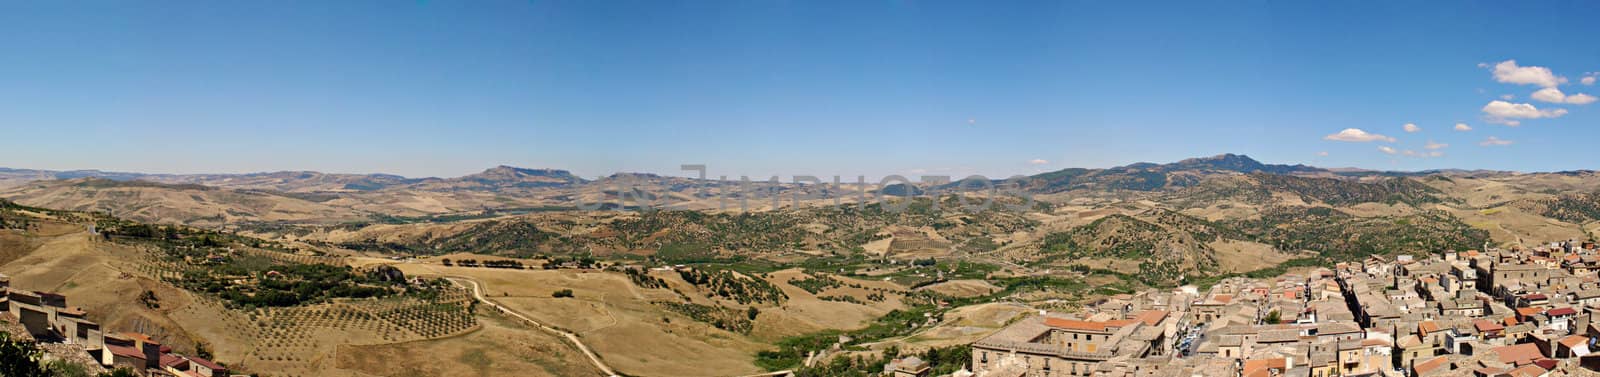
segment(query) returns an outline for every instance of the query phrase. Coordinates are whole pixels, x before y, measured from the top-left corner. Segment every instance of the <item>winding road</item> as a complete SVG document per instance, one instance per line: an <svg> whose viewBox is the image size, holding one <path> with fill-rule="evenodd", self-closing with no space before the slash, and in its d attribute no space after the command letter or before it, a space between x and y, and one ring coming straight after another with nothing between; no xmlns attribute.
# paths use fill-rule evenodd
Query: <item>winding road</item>
<svg viewBox="0 0 1600 377"><path fill-rule="evenodd" d="M486 298L483 294L478 282L469 278L459 277L446 277L457 285L471 285L475 299L497 309L501 312L514 317L545 331L562 336L583 352L593 365L609 377L616 377L620 376L611 368L607 365L584 343L574 334L544 324ZM468 284L462 284L463 280Z"/></svg>

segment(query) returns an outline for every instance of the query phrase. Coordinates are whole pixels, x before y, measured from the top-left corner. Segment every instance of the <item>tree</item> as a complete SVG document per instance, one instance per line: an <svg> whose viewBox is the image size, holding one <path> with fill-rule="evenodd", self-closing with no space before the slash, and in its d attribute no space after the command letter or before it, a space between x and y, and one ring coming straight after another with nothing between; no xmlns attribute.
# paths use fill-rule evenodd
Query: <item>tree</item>
<svg viewBox="0 0 1600 377"><path fill-rule="evenodd" d="M126 368L119 368L110 372L102 373L96 377L137 377L137 374L133 370Z"/></svg>
<svg viewBox="0 0 1600 377"><path fill-rule="evenodd" d="M195 351L196 356L205 359L213 359L213 355L209 350L204 343L196 342Z"/></svg>
<svg viewBox="0 0 1600 377"><path fill-rule="evenodd" d="M1281 319L1281 314L1278 310L1274 310L1265 315L1264 322L1267 324L1276 324L1280 323Z"/></svg>
<svg viewBox="0 0 1600 377"><path fill-rule="evenodd" d="M552 296L556 298L567 298L574 297L574 292L570 289L563 289L553 292Z"/></svg>
<svg viewBox="0 0 1600 377"><path fill-rule="evenodd" d="M758 309L753 306L749 307L747 311L747 315L750 320L754 320L758 317L759 313L760 313Z"/></svg>
<svg viewBox="0 0 1600 377"><path fill-rule="evenodd" d="M43 353L32 341L19 341L14 339L10 333L0 331L0 376L32 377L37 376L48 376L52 374L40 362Z"/></svg>
<svg viewBox="0 0 1600 377"><path fill-rule="evenodd" d="M63 360L55 360L48 363L46 366L50 371L53 376L60 377L89 377L87 370L83 365Z"/></svg>

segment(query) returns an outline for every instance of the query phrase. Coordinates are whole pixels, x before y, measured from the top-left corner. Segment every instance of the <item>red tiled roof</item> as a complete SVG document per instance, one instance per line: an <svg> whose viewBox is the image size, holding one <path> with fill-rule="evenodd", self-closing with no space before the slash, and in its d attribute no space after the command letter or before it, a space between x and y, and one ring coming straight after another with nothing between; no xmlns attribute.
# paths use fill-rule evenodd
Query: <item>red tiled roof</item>
<svg viewBox="0 0 1600 377"><path fill-rule="evenodd" d="M129 357L145 360L146 358L144 354L137 349L131 347L112 345L106 345L106 349L110 351L113 355Z"/></svg>
<svg viewBox="0 0 1600 377"><path fill-rule="evenodd" d="M154 341L147 335L141 333L131 332L123 332L122 335L127 338L149 344L156 345L160 345L160 343Z"/></svg>
<svg viewBox="0 0 1600 377"><path fill-rule="evenodd" d="M1255 359L1243 361L1242 374L1246 376L1271 376L1270 371L1274 369L1282 371L1286 369L1287 361L1285 358L1275 358L1273 359Z"/></svg>
<svg viewBox="0 0 1600 377"><path fill-rule="evenodd" d="M1493 348L1492 350L1498 357L1500 362L1507 364L1521 365L1530 363L1537 359L1543 358L1543 354L1536 344L1529 343Z"/></svg>
<svg viewBox="0 0 1600 377"><path fill-rule="evenodd" d="M1134 319L1145 324L1146 325L1153 326L1157 325L1168 316L1168 312L1159 310L1147 310L1136 315Z"/></svg>
<svg viewBox="0 0 1600 377"><path fill-rule="evenodd" d="M189 361L181 357L168 353L160 355L160 365L164 367L173 367L185 364Z"/></svg>
<svg viewBox="0 0 1600 377"><path fill-rule="evenodd" d="M1417 375L1422 375L1446 365L1448 360L1443 356L1439 356L1428 360L1415 364L1413 368Z"/></svg>
<svg viewBox="0 0 1600 377"><path fill-rule="evenodd" d="M1571 348L1588 342L1588 338L1584 336L1578 335L1573 335L1566 337L1559 340L1559 343L1568 347Z"/></svg>
<svg viewBox="0 0 1600 377"><path fill-rule="evenodd" d="M1577 314L1576 310L1569 307L1563 307L1561 308L1552 309L1546 312L1546 314L1552 316L1573 315Z"/></svg>
<svg viewBox="0 0 1600 377"><path fill-rule="evenodd" d="M1486 320L1480 319L1473 322L1474 326L1478 332L1485 332L1500 331L1504 330L1504 326L1494 322Z"/></svg>
<svg viewBox="0 0 1600 377"><path fill-rule="evenodd" d="M226 368L212 362L208 360L196 357L189 357L188 359L192 362L213 370L225 370Z"/></svg>

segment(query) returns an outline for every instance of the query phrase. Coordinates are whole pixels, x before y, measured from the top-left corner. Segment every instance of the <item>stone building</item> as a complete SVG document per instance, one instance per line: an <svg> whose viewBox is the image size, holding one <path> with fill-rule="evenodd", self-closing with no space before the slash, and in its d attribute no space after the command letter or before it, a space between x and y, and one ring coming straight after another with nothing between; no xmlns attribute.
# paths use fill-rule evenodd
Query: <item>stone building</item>
<svg viewBox="0 0 1600 377"><path fill-rule="evenodd" d="M999 368L1002 360L1008 360L1014 365L1019 359L1027 376L1091 376L1100 363L1116 358L1140 358L1164 354L1166 340L1164 328L1172 318L1164 311L1151 310L1139 313L1129 318L1110 319L1106 318L1074 319L1048 314L1024 319L972 344L973 371L981 375Z"/></svg>

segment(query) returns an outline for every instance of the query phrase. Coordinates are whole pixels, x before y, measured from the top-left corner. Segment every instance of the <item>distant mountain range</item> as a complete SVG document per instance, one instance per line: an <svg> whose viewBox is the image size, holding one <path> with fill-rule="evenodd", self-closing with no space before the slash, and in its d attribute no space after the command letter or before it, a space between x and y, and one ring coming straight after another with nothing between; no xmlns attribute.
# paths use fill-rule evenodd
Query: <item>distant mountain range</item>
<svg viewBox="0 0 1600 377"><path fill-rule="evenodd" d="M478 190L495 191L505 189L561 186L588 182L567 171L554 169L530 169L507 166L498 166L479 173L453 178L411 178L388 174L343 174L308 171L288 171L238 174L155 174L85 170L60 171L0 168L0 185L42 180L59 180L83 178L98 178L119 181L145 181L172 184L195 184L226 188L269 190L285 192L315 192L370 191L399 188L409 188L425 190Z"/></svg>
<svg viewBox="0 0 1600 377"><path fill-rule="evenodd" d="M173 184L200 184L214 187L299 192L373 191L391 189L500 191L499 190L566 186L591 182L565 170L498 166L478 173L452 178L410 178L389 174L351 174L293 171L229 174L157 174L92 170L59 171L0 167L0 186L13 186L22 182L84 178L100 178L118 181L137 180ZM1259 173L1295 175L1364 177L1369 176L1423 176L1440 174L1481 176L1519 174L1505 171L1448 169L1411 172L1370 170L1351 168L1322 168L1304 165L1264 164L1244 154L1223 154L1215 156L1188 159L1164 164L1144 162L1104 169L1071 168L1035 175L1030 190L1047 193L1084 189L1100 189L1149 191L1163 188L1192 186L1209 173ZM623 175L656 179L672 178L640 173L619 173L608 179ZM1590 171L1552 173L1555 174L1584 174Z"/></svg>
<svg viewBox="0 0 1600 377"><path fill-rule="evenodd" d="M643 173L620 173L588 181L566 170L498 166L473 174L451 178L411 178L387 174L341 174L301 171L236 174L154 174L84 170L62 171L0 168L0 197L31 205L74 210L102 210L145 221L216 225L252 221L333 222L392 217L414 218L450 214L571 208L578 203L609 203L614 206L640 196L688 209L724 208L727 198L707 196L706 187L765 206L774 193L782 197L847 196L831 187L753 182L750 187ZM1378 203L1420 206L1447 201L1460 208L1487 208L1523 199L1518 208L1583 207L1570 200L1544 203L1563 193L1589 193L1600 187L1600 175L1592 171L1529 173L1477 170L1436 170L1420 172L1393 172L1262 163L1246 155L1224 154L1160 164L1140 163L1103 169L1071 168L1034 175L1023 189L1058 201L1079 198L1101 200L1150 200L1171 205L1205 207L1220 200L1254 206L1273 205L1286 198L1337 206ZM940 186L919 183L868 189L892 196L924 196L929 190L950 191L957 182ZM624 181L647 188L636 191L625 190ZM1564 208L1562 213L1588 213Z"/></svg>

